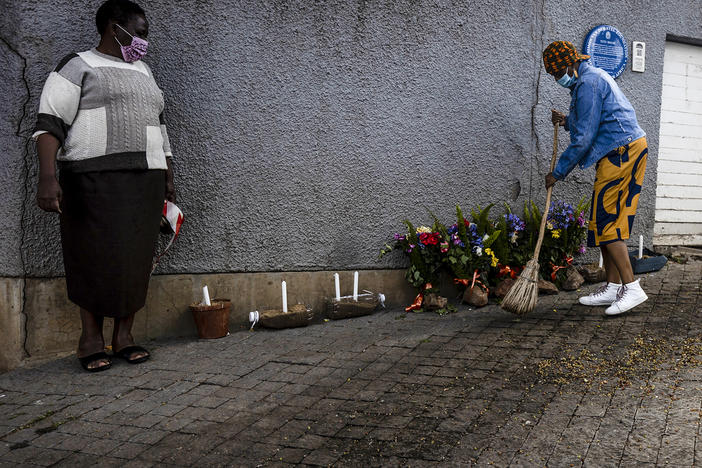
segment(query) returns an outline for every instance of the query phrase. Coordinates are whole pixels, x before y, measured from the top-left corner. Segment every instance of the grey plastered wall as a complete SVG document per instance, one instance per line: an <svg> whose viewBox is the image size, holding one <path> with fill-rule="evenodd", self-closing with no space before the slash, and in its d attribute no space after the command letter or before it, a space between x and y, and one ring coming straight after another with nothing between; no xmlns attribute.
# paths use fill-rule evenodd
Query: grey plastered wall
<svg viewBox="0 0 702 468"><path fill-rule="evenodd" d="M543 72L539 53L551 40L568 39L580 46L588 30L602 22L618 27L627 39L647 42L647 72L640 75L627 70L617 81L636 108L650 143L650 158L635 231L650 239L653 223L661 80L665 33L702 38L702 13L699 0L616 2L606 0L579 2L510 0L473 2L372 1L211 1L173 2L158 0L145 4L151 25L149 61L167 98L167 119L175 155L179 203L187 217L181 238L159 269L159 273L218 272L396 267L402 264L398 256L377 261L378 250L406 218L429 222L428 208L448 222L457 202L465 208L508 201L519 208L529 197L542 204L542 181L551 153L550 107L567 109L569 95ZM0 90L2 94L0 212L4 235L0 236L0 276L55 276L63 274L56 218L39 212L34 203L36 164L31 144L25 151L24 139L30 134L44 78L63 55L95 46L97 39L92 20L99 1L4 0L0 28ZM590 193L593 170L577 171L556 188L556 196L573 202ZM561 151L568 137L561 135Z"/></svg>

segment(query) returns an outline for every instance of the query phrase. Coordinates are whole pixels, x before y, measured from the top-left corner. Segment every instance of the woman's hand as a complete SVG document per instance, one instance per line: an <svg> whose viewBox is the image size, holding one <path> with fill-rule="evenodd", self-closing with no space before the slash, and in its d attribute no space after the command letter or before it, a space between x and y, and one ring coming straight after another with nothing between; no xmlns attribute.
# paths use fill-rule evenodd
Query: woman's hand
<svg viewBox="0 0 702 468"><path fill-rule="evenodd" d="M37 145L37 149L39 160L39 175L37 193L37 204L43 211L61 213L60 205L62 198L62 192L56 177L55 162L55 157L60 145L59 140L53 135L49 133L44 133L38 136Z"/></svg>
<svg viewBox="0 0 702 468"><path fill-rule="evenodd" d="M566 122L566 116L560 112L554 109L552 109L552 123L555 125L559 125L564 127Z"/></svg>
<svg viewBox="0 0 702 468"><path fill-rule="evenodd" d="M557 181L558 179L555 178L551 172L545 176L545 185L546 189L548 189L554 185Z"/></svg>
<svg viewBox="0 0 702 468"><path fill-rule="evenodd" d="M166 176L165 193L165 198L172 203L176 203L176 191L174 181L174 177L172 165L171 158L166 158L167 164Z"/></svg>
<svg viewBox="0 0 702 468"><path fill-rule="evenodd" d="M49 212L56 212L61 213L60 205L62 198L62 192L59 184L54 175L40 178L38 183L37 196L37 205L43 210Z"/></svg>

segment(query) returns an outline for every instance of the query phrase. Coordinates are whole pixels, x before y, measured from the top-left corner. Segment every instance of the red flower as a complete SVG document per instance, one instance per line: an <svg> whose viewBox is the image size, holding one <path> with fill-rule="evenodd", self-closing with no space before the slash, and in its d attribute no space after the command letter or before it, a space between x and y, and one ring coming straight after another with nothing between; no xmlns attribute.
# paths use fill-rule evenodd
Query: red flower
<svg viewBox="0 0 702 468"><path fill-rule="evenodd" d="M441 238L439 233L437 232L433 232L435 233L420 233L419 238L420 242L425 245L437 245L439 242Z"/></svg>
<svg viewBox="0 0 702 468"><path fill-rule="evenodd" d="M427 239L427 245L436 245L439 243L440 239L440 234L438 233L430 233Z"/></svg>

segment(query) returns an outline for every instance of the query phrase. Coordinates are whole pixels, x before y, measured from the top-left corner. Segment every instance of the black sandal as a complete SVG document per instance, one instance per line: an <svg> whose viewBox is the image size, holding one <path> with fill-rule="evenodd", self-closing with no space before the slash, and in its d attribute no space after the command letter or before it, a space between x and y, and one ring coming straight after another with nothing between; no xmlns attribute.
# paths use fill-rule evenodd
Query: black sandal
<svg viewBox="0 0 702 468"><path fill-rule="evenodd" d="M81 365L86 371L91 372L98 372L106 370L110 368L112 364L110 357L104 352L99 352L80 358L78 358ZM95 362L104 360L108 361L108 364L96 367L88 367Z"/></svg>
<svg viewBox="0 0 702 468"><path fill-rule="evenodd" d="M114 352L114 356L121 358L125 360L131 364L136 364L144 362L150 358L150 354L145 348L136 345L132 345L124 348L119 351ZM138 358L133 359L129 359L130 356L135 353L146 353L146 355Z"/></svg>

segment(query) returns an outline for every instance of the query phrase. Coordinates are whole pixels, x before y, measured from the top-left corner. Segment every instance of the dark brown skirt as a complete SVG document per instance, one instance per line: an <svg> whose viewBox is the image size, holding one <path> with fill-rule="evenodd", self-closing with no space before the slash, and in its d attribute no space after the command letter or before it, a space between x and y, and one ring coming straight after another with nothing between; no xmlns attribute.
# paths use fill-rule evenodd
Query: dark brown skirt
<svg viewBox="0 0 702 468"><path fill-rule="evenodd" d="M68 294L69 299L82 308L98 316L121 318L132 314L144 306L164 201L165 185L165 174L163 170L126 170L77 173L62 171L60 175L60 183L63 193L61 223L61 236Z"/></svg>

